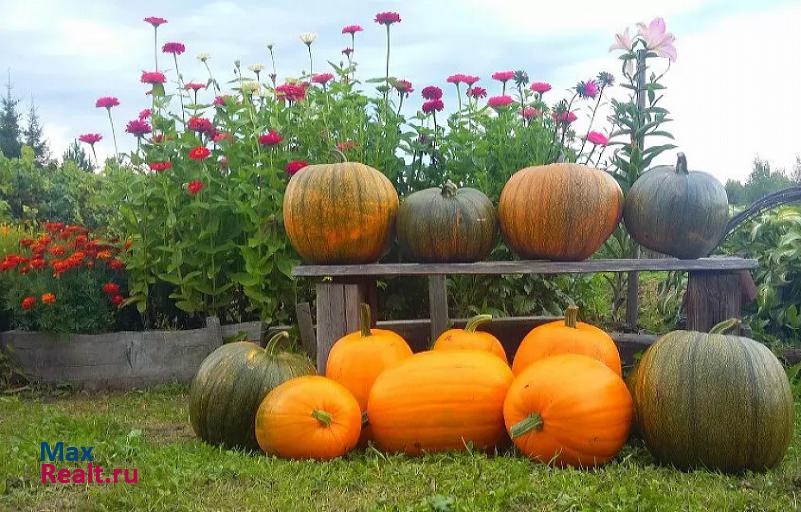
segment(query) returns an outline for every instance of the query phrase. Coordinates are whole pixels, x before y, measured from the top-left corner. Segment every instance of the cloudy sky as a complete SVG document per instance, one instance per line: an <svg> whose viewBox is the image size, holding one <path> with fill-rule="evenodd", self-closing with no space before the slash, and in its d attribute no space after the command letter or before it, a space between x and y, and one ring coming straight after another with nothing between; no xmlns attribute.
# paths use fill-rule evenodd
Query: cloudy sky
<svg viewBox="0 0 801 512"><path fill-rule="evenodd" d="M417 91L431 83L446 88L445 77L456 72L479 74L492 95L500 92L488 75L497 70L526 69L533 81L548 81L554 85L554 98L569 95L568 88L604 69L619 75L619 60L607 51L615 33L639 21L663 15L677 40L678 59L668 72L666 104L675 119L671 129L693 168L707 170L722 179L746 177L756 154L771 161L774 166L791 168L796 154L801 154L801 42L801 3L797 0L625 0L550 2L489 0L407 1L309 0L295 2L243 1L0 0L0 70L10 70L15 94L38 105L51 147L59 156L69 142L83 132L101 132L106 138L99 151L104 155L112 151L105 111L93 107L97 96L116 95L122 104L115 112L121 146L130 148L133 139L120 131L124 124L149 103L138 80L141 71L153 69L152 29L141 18L161 15L170 21L159 30L161 41L182 41L188 50L181 58L182 73L187 80L205 81L207 75L195 57L200 51L211 54L210 66L220 80L230 77L233 60L240 59L243 65L268 62L266 42L275 43L279 76L297 76L307 65L305 47L298 39L299 32L312 31L320 35L313 47L318 64L327 59L338 61L347 39L339 33L342 25L356 23L366 27L355 41L360 78L383 76L384 29L371 21L377 11L392 10L400 12L403 22L393 27L392 74L412 81ZM447 95L446 106L456 101Z"/></svg>

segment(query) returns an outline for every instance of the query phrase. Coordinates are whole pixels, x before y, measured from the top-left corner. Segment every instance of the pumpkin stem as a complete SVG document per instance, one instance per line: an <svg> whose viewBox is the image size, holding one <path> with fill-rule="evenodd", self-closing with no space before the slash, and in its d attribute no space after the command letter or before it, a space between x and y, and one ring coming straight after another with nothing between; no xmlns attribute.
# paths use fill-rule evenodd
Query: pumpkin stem
<svg viewBox="0 0 801 512"><path fill-rule="evenodd" d="M477 315L469 319L465 327L464 331L469 332L475 332L478 327L483 324L492 320L492 314L480 314L482 315Z"/></svg>
<svg viewBox="0 0 801 512"><path fill-rule="evenodd" d="M685 154L680 151L677 155L676 173L681 174L688 175L689 173L687 166L687 162Z"/></svg>
<svg viewBox="0 0 801 512"><path fill-rule="evenodd" d="M274 335L270 338L264 350L270 355L274 355L276 353L278 344L283 340L289 338L289 333L286 331L279 331Z"/></svg>
<svg viewBox="0 0 801 512"><path fill-rule="evenodd" d="M579 308L575 305L571 305L566 308L564 316L565 316L565 326L572 328L577 328L577 321Z"/></svg>
<svg viewBox="0 0 801 512"><path fill-rule="evenodd" d="M539 413L533 411L530 415L511 427L509 431L511 437L514 439L530 432L533 430L542 430L543 426L542 418Z"/></svg>
<svg viewBox="0 0 801 512"><path fill-rule="evenodd" d="M311 414L311 416L318 420L323 426L327 427L331 426L332 418L331 414L325 411L314 409Z"/></svg>
<svg viewBox="0 0 801 512"><path fill-rule="evenodd" d="M330 152L334 154L339 157L340 161L340 163L344 163L348 161L346 156L342 151L337 148L331 148Z"/></svg>
<svg viewBox="0 0 801 512"><path fill-rule="evenodd" d="M372 335L371 330L371 309L369 304L363 303L360 306L360 329L362 337L368 337Z"/></svg>
<svg viewBox="0 0 801 512"><path fill-rule="evenodd" d="M709 332L711 334L726 334L734 331L738 331L742 324L742 320L737 318L731 318L720 322L711 328Z"/></svg>
<svg viewBox="0 0 801 512"><path fill-rule="evenodd" d="M443 185L441 189L441 193L443 197L450 198L454 197L458 190L457 186L450 180L447 180Z"/></svg>

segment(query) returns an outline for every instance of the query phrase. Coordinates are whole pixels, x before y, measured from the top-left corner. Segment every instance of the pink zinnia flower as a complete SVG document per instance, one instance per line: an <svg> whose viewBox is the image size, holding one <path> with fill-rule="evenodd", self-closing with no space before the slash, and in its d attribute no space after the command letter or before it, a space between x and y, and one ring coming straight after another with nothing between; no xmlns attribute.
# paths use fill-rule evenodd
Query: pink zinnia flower
<svg viewBox="0 0 801 512"><path fill-rule="evenodd" d="M88 134L83 134L79 136L79 141L86 143L90 145L93 145L101 140L102 140L102 135L95 133L86 133Z"/></svg>
<svg viewBox="0 0 801 512"><path fill-rule="evenodd" d="M534 107L530 106L525 106L527 107L522 108L520 112L522 117L527 120L537 117L541 115L540 111Z"/></svg>
<svg viewBox="0 0 801 512"><path fill-rule="evenodd" d="M193 116L187 122L187 128L193 131L198 132L208 132L212 130L213 126L211 121L205 118Z"/></svg>
<svg viewBox="0 0 801 512"><path fill-rule="evenodd" d="M305 97L305 86L286 83L275 88L278 98L291 102L302 101Z"/></svg>
<svg viewBox="0 0 801 512"><path fill-rule="evenodd" d="M400 95L406 95L410 94L414 90L410 81L406 80L396 80L393 85Z"/></svg>
<svg viewBox="0 0 801 512"><path fill-rule="evenodd" d="M422 106L422 111L425 113L430 113L443 110L444 104L442 100L438 98L434 98L424 102Z"/></svg>
<svg viewBox="0 0 801 512"><path fill-rule="evenodd" d="M489 98L487 104L491 107L495 109L499 109L508 107L513 101L511 97L507 95L501 96L495 96Z"/></svg>
<svg viewBox="0 0 801 512"><path fill-rule="evenodd" d="M469 86L471 86L480 80L480 77L472 75L463 75L463 81Z"/></svg>
<svg viewBox="0 0 801 512"><path fill-rule="evenodd" d="M147 108L143 109L138 115L139 120L143 120L151 117L152 113L152 109Z"/></svg>
<svg viewBox="0 0 801 512"><path fill-rule="evenodd" d="M503 71L499 72L492 73L492 78L505 83L505 82L514 78L514 71Z"/></svg>
<svg viewBox="0 0 801 512"><path fill-rule="evenodd" d="M185 52L186 49L184 44L179 42L168 42L163 45L162 49L163 53L168 53L176 55L179 55Z"/></svg>
<svg viewBox="0 0 801 512"><path fill-rule="evenodd" d="M465 81L464 78L465 80L466 75L459 73L460 74L455 74L448 77L446 80L449 83L455 84L457 85Z"/></svg>
<svg viewBox="0 0 801 512"><path fill-rule="evenodd" d="M482 98L487 96L487 92L485 88L479 87L470 87L466 92L467 96L472 97L477 99Z"/></svg>
<svg viewBox="0 0 801 512"><path fill-rule="evenodd" d="M347 47L340 52L343 54L349 57L353 52L353 48Z"/></svg>
<svg viewBox="0 0 801 512"><path fill-rule="evenodd" d="M187 188L189 194L193 196L198 194L204 187L204 182L197 180L195 180L188 183Z"/></svg>
<svg viewBox="0 0 801 512"><path fill-rule="evenodd" d="M283 137L279 135L275 130L271 130L266 134L262 134L264 135L259 136L258 141L261 145L268 146L274 146L280 143L283 139Z"/></svg>
<svg viewBox="0 0 801 512"><path fill-rule="evenodd" d="M374 22L388 26L395 23L402 22L399 13L395 12L380 12L376 14Z"/></svg>
<svg viewBox="0 0 801 512"><path fill-rule="evenodd" d="M638 23L638 34L645 44L648 50L654 51L657 55L667 58L671 61L675 61L677 57L677 53L673 43L675 42L675 36L671 33L666 31L666 25L663 18L657 17L652 20L647 26L643 23Z"/></svg>
<svg viewBox="0 0 801 512"><path fill-rule="evenodd" d="M555 121L566 124L569 124L577 120L577 115L573 112L553 112L552 117Z"/></svg>
<svg viewBox="0 0 801 512"><path fill-rule="evenodd" d="M597 83L592 79L586 81L580 82L576 85L575 89L579 96L583 98L594 98L598 95L599 89Z"/></svg>
<svg viewBox="0 0 801 512"><path fill-rule="evenodd" d="M189 151L188 156L191 160L201 161L206 159L210 154L210 150L203 146L198 146Z"/></svg>
<svg viewBox="0 0 801 512"><path fill-rule="evenodd" d="M196 92L206 87L206 85L201 83L200 83L189 82L184 85L185 90L192 90Z"/></svg>
<svg viewBox="0 0 801 512"><path fill-rule="evenodd" d="M156 72L143 72L140 79L141 82L153 85L156 84L162 84L166 82L166 78L164 74L160 72L154 71Z"/></svg>
<svg viewBox="0 0 801 512"><path fill-rule="evenodd" d="M353 35L357 32L359 32L363 31L363 28L359 25L348 25L342 28L342 34L349 34Z"/></svg>
<svg viewBox="0 0 801 512"><path fill-rule="evenodd" d="M608 138L603 134L599 132L594 131L590 131L587 135L586 140L591 143L597 145L606 146L609 142Z"/></svg>
<svg viewBox="0 0 801 512"><path fill-rule="evenodd" d="M96 100L96 107L101 108L105 108L109 109L112 107L120 105L119 100L115 97L101 97Z"/></svg>
<svg viewBox="0 0 801 512"><path fill-rule="evenodd" d="M534 92L538 93L541 95L551 90L552 86L548 83L542 82L535 82L530 85L530 89Z"/></svg>
<svg viewBox="0 0 801 512"><path fill-rule="evenodd" d="M160 25L168 23L167 22L167 20L163 18L159 17L146 17L148 18L144 18L144 21L150 24L154 27L156 28Z"/></svg>
<svg viewBox="0 0 801 512"><path fill-rule="evenodd" d="M157 172L162 172L172 167L171 161L162 161L160 162L152 162L148 164L150 169Z"/></svg>
<svg viewBox="0 0 801 512"><path fill-rule="evenodd" d="M312 76L311 81L314 83L325 85L325 84L334 78L334 75L330 73L324 73L320 74L316 74Z"/></svg>
<svg viewBox="0 0 801 512"><path fill-rule="evenodd" d="M219 95L221 96L216 96L213 102L213 105L218 106L224 106L226 101L226 100L231 97L227 95Z"/></svg>
<svg viewBox="0 0 801 512"><path fill-rule="evenodd" d="M442 91L439 87L433 86L427 86L422 89L421 94L423 98L429 100L433 100L440 99L443 95Z"/></svg>
<svg viewBox="0 0 801 512"><path fill-rule="evenodd" d="M141 119L136 119L128 122L125 131L136 136L137 137L141 137L148 133L150 133L152 130L151 126L145 121Z"/></svg>
<svg viewBox="0 0 801 512"><path fill-rule="evenodd" d="M288 175L292 176L300 170L310 164L304 160L294 160L296 161L291 161L286 164L285 170Z"/></svg>

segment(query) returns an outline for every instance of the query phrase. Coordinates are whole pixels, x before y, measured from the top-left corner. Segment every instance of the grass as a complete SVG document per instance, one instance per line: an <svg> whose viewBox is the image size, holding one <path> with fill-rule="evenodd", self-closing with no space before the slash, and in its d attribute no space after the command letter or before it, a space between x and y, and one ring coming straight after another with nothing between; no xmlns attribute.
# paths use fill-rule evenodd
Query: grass
<svg viewBox="0 0 801 512"><path fill-rule="evenodd" d="M434 510L528 511L597 510L767 510L783 511L798 510L801 496L801 443L797 426L795 439L780 467L768 473L729 476L707 471L682 472L657 465L635 439L615 461L597 470L554 469L511 454L493 456L471 453L448 453L422 457L386 456L372 449L327 463L284 461L255 454L222 450L198 442L188 424L187 395L184 387L165 387L145 392L111 393L35 393L0 397L0 510ZM139 484L101 485L44 485L40 483L39 442L60 440L72 445L94 446L95 462L106 467L139 468ZM68 462L63 467L78 467Z"/></svg>

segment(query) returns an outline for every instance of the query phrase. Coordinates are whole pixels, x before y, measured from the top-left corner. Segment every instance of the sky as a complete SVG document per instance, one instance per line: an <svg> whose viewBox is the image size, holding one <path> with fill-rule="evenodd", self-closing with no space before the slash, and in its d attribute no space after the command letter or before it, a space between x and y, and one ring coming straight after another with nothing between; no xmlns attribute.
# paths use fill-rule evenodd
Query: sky
<svg viewBox="0 0 801 512"><path fill-rule="evenodd" d="M118 96L122 105L113 111L121 150L133 147L133 137L123 133L125 123L150 104L138 79L143 70L153 70L153 31L142 19L157 15L170 21L159 29L160 42L181 41L188 49L178 60L185 80L206 82L207 74L195 56L208 52L213 73L222 82L232 77L233 62L270 64L265 44L274 43L279 77L297 76L308 67L306 48L297 37L303 31L319 34L313 46L317 73L328 59L337 62L349 40L339 32L345 24L361 24L365 29L355 40L359 79L383 76L385 41L384 28L372 22L376 11L399 11L403 21L392 28L391 74L412 81L415 90L412 108L422 103L418 92L426 85L438 85L446 91L446 108L455 106L454 90L444 80L452 73L478 74L491 95L500 93L499 84L489 78L494 70L525 69L532 80L553 83L552 100L571 95L570 88L604 70L620 76L618 56L608 51L617 31L661 15L676 38L678 57L666 75L665 105L675 121L668 126L692 168L709 172L721 180L746 178L756 155L768 160L774 167L791 169L796 155L801 153L801 42L801 0L627 0L547 2L529 0L361 1L306 0L301 2L246 1L0 0L0 70L10 72L15 94L23 100L23 111L34 99L53 153L58 155L81 133L98 132L106 137L97 148L100 158L113 153L106 112L93 106L98 96ZM174 65L160 55L160 66L174 79ZM661 157L664 163L676 161L674 151ZM653 69L662 70L667 62L660 58ZM622 96L626 91L617 86L611 94Z"/></svg>

